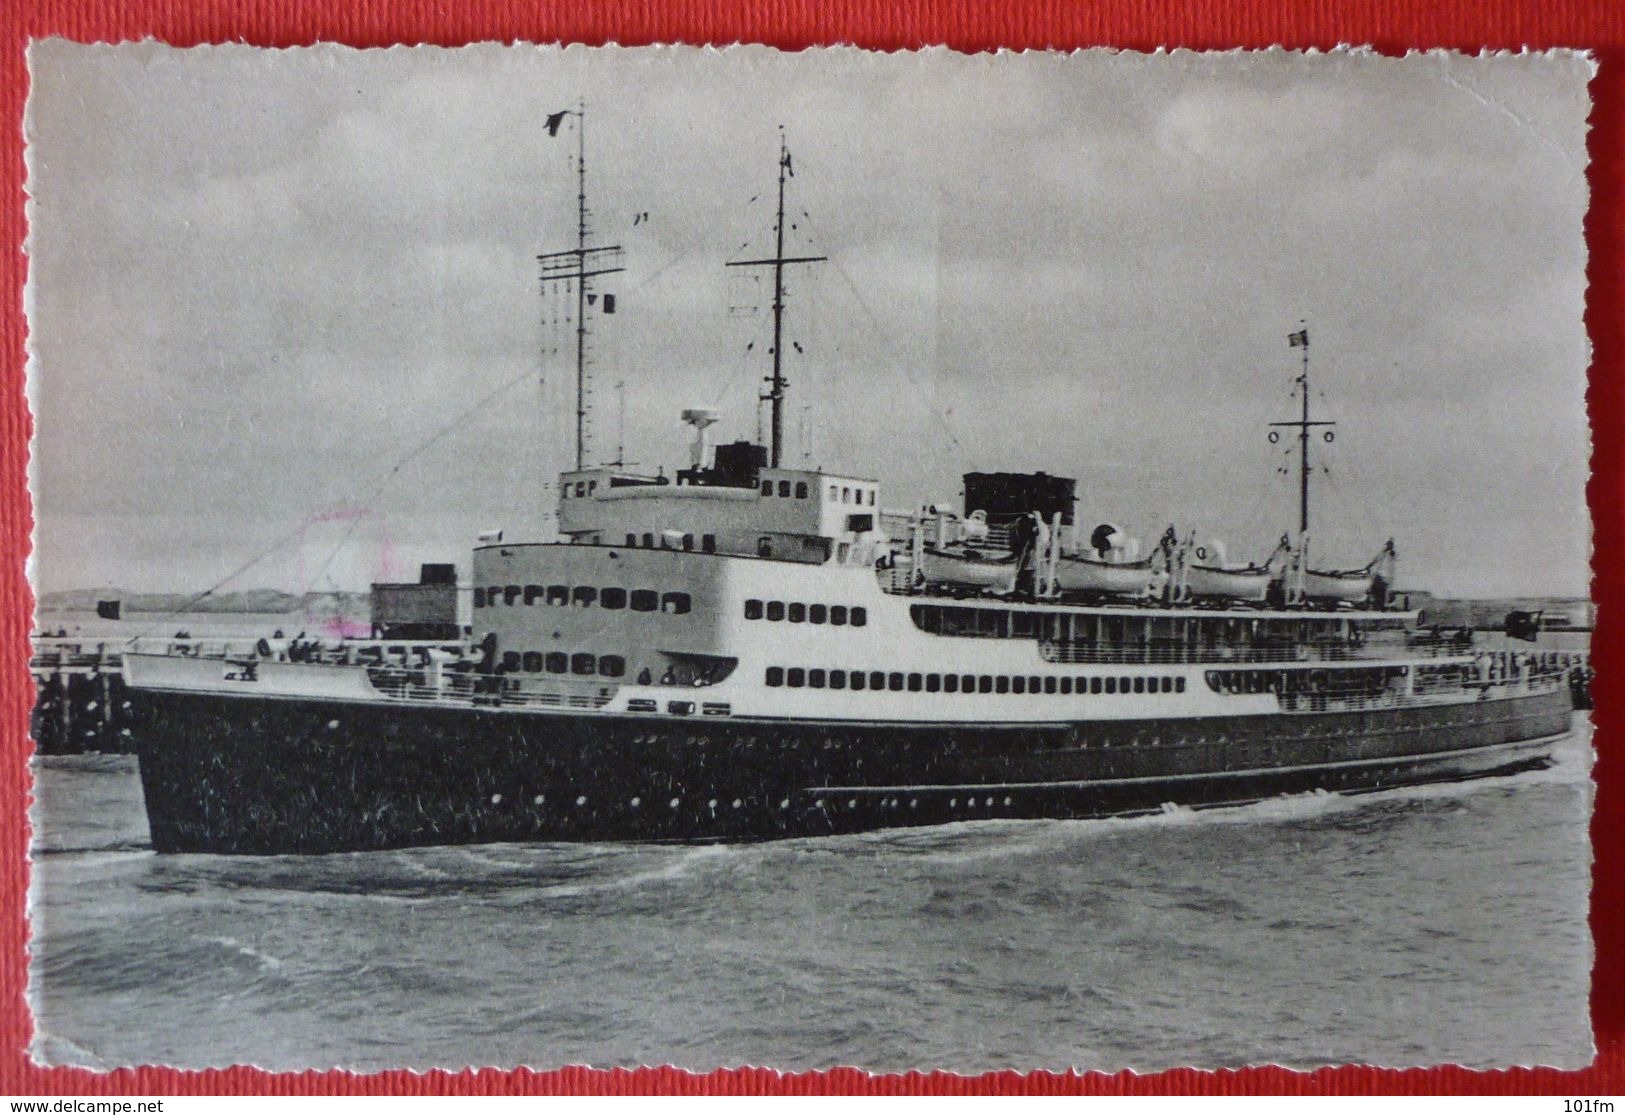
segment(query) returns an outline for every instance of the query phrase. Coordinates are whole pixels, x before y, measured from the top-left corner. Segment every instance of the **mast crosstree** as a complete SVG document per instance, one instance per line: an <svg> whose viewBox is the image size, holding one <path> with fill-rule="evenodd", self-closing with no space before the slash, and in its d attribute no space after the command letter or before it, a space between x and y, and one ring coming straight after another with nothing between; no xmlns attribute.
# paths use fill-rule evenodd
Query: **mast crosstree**
<svg viewBox="0 0 1625 1115"><path fill-rule="evenodd" d="M576 408L575 467L579 470L586 466L587 366L587 309L598 301L591 289L591 279L625 270L620 264L621 245L590 246L585 183L584 104L582 100L575 108L550 114L545 122L549 135L556 135L564 117L575 117L578 142L577 161L578 194L576 247L539 255L540 282L544 291L552 284L564 283L567 292L573 288L576 298L575 324L576 344ZM613 294L603 298L602 313L614 313Z"/></svg>
<svg viewBox="0 0 1625 1115"><path fill-rule="evenodd" d="M778 189L775 225L776 247L773 257L726 262L728 267L771 267L773 274L773 316L772 375L768 379L769 391L760 397L771 405L770 467L780 468L783 448L783 404L788 383L783 372L783 321L785 304L784 273L785 266L821 262L828 258L823 256L785 256L785 189L787 177L793 177L792 161L781 124L780 129L781 149L778 167Z"/></svg>

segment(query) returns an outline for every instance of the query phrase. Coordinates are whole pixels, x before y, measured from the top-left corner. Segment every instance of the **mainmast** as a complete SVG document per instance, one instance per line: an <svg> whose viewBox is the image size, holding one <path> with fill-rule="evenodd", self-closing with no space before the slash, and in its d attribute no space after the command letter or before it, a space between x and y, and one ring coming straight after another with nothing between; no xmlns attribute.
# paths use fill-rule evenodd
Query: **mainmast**
<svg viewBox="0 0 1625 1115"><path fill-rule="evenodd" d="M1298 429L1300 477L1300 535L1307 534L1309 527L1309 480L1311 469L1309 449L1309 432L1312 427L1331 427L1337 424L1332 421L1310 421L1309 354L1309 334L1305 323L1300 322L1300 330L1289 335L1289 346L1302 348L1302 372L1298 379L1301 401L1301 417L1296 421L1270 423L1271 427L1290 427ZM1332 435L1328 429L1325 440L1330 441ZM1276 440L1277 434L1271 433L1271 441Z"/></svg>
<svg viewBox="0 0 1625 1115"><path fill-rule="evenodd" d="M582 100L574 110L563 110L549 115L545 123L550 136L556 136L564 117L574 117L577 125L578 147L577 158L578 200L577 242L575 248L539 255L540 279L544 291L550 283L565 283L567 292L573 287L576 296L576 437L575 468L586 468L587 360L587 309L596 303L596 296L589 292L592 278L622 271L619 262L621 247L617 245L590 247L585 183L584 104ZM613 294L603 299L603 313L614 313Z"/></svg>
<svg viewBox="0 0 1625 1115"><path fill-rule="evenodd" d="M828 258L821 256L785 256L785 186L787 177L793 177L792 163L781 125L780 130L781 150L778 168L778 189L775 225L776 246L774 257L727 262L728 267L772 266L773 272L773 300L772 304L774 337L771 351L773 363L768 393L760 397L771 403L770 467L780 467L783 444L783 405L787 383L783 373L783 316L785 304L784 269L787 265L820 262Z"/></svg>

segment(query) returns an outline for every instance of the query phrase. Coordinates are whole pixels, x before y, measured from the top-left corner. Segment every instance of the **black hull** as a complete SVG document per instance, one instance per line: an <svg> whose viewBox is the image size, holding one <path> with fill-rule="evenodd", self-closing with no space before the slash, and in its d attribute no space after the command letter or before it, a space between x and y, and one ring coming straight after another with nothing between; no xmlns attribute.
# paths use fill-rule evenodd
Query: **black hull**
<svg viewBox="0 0 1625 1115"><path fill-rule="evenodd" d="M453 843L603 840L761 840L988 818L1076 818L1153 811L1168 803L1200 807L1236 804L1307 790L1351 792L1512 772L1549 763L1549 741L1570 728L1570 700L1566 691L1455 705L1353 712L1043 725L871 725L506 711L286 700L131 690L132 717L153 844L159 852L318 853Z"/></svg>

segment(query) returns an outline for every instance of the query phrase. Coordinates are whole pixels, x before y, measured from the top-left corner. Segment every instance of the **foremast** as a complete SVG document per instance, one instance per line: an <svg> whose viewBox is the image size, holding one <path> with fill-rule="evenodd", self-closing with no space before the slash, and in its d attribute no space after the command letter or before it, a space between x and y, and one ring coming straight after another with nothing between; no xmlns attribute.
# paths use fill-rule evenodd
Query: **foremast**
<svg viewBox="0 0 1625 1115"><path fill-rule="evenodd" d="M552 284L564 283L567 292L573 288L576 298L575 325L576 404L575 469L586 468L587 366L587 311L597 300L590 290L592 279L624 270L619 264L621 245L590 246L585 171L585 101L579 101L576 107L549 114L545 125L550 136L556 136L564 119L575 118L577 138L577 234L576 247L539 255L540 283L544 291ZM612 295L604 300L603 313L613 313Z"/></svg>

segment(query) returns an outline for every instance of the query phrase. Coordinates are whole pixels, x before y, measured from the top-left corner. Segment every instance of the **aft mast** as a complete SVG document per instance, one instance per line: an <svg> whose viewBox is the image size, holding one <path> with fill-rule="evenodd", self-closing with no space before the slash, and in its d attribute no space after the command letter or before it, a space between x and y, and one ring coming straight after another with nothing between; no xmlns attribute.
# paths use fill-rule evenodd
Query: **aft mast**
<svg viewBox="0 0 1625 1115"><path fill-rule="evenodd" d="M573 288L576 298L575 325L576 355L576 413L575 466L578 470L586 467L587 363L587 309L598 300L590 291L591 279L620 271L620 245L589 247L588 213L585 188L584 101L580 101L575 109L556 112L547 117L545 125L550 136L556 136L565 117L575 117L578 143L576 163L578 186L577 203L577 240L575 248L539 255L540 281L544 290L551 284L564 283L567 292ZM602 313L614 313L613 294L603 299Z"/></svg>
<svg viewBox="0 0 1625 1115"><path fill-rule="evenodd" d="M1289 348L1302 348L1302 371L1298 381L1301 399L1301 417L1295 421L1269 423L1273 427L1289 427L1298 429L1299 447L1300 497L1300 536L1307 535L1309 527L1309 480L1311 469L1309 448L1311 427L1334 427L1335 421L1311 421L1309 406L1309 334L1305 323L1300 322L1300 330L1289 335ZM1329 428L1325 440L1332 440ZM1271 441L1276 440L1277 434L1271 433Z"/></svg>
<svg viewBox="0 0 1625 1115"><path fill-rule="evenodd" d="M775 225L776 247L773 257L727 262L730 267L771 267L773 271L773 300L772 304L774 335L771 352L773 361L768 393L761 398L771 403L770 467L780 468L783 446L783 405L787 383L783 373L783 317L785 304L784 269L787 265L822 262L827 256L785 256L785 186L787 177L793 177L792 160L780 125L781 150L778 168L778 189Z"/></svg>

